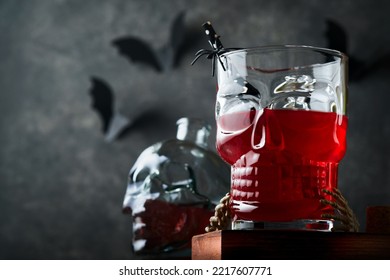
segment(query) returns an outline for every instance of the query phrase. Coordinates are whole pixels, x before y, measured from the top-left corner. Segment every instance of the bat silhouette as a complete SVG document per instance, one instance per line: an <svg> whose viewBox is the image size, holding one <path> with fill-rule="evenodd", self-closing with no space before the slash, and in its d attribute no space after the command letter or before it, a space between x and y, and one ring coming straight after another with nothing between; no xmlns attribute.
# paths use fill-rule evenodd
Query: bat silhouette
<svg viewBox="0 0 390 280"><path fill-rule="evenodd" d="M170 37L167 43L160 49L156 50L147 42L139 38L132 36L126 36L115 39L111 42L113 46L117 48L119 54L125 57L131 62L138 63L142 63L151 67L155 70L161 72L172 69L178 65L178 63L185 53L190 51L191 48L194 48L195 41L199 39L200 35L200 31L186 27L184 22L185 12L183 11L176 16L171 26Z"/></svg>
<svg viewBox="0 0 390 280"><path fill-rule="evenodd" d="M155 135L158 130L165 133L166 129L165 124L176 121L167 116L165 110L162 110L160 104L155 108L147 108L131 118L131 119L123 115L116 110L114 104L114 95L113 91L107 82L100 78L96 77L91 77L91 86L89 93L92 99L92 109L97 112L102 122L102 131L107 142L112 142L123 137L133 130L141 130L148 135Z"/></svg>
<svg viewBox="0 0 390 280"><path fill-rule="evenodd" d="M92 98L92 108L97 112L101 119L102 123L102 132L104 133L106 141L110 142L118 138L121 133L128 127L129 127L131 123L129 119L115 110L114 103L114 97L113 92L111 88L103 79L96 77L91 77L91 81L92 85L89 91Z"/></svg>
<svg viewBox="0 0 390 280"><path fill-rule="evenodd" d="M327 27L325 33L328 43L328 48L338 50L348 55L349 59L349 79L352 81L360 80L363 79L377 71L384 70L388 71L390 68L388 67L390 62L390 53L385 54L375 58L368 62L363 61L354 56L349 53L348 38L349 40L346 30L338 23L332 20L326 20Z"/></svg>

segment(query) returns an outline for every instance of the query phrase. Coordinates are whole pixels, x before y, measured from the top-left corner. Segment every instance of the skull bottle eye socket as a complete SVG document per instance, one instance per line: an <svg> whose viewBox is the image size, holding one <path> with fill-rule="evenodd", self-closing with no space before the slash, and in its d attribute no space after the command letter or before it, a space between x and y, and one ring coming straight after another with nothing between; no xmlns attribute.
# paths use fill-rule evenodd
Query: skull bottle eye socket
<svg viewBox="0 0 390 280"><path fill-rule="evenodd" d="M166 186L166 191L171 191L180 188L192 188L195 182L195 179L193 175L190 171L190 168L186 164L170 161L166 161L161 167L160 174L160 178Z"/></svg>
<svg viewBox="0 0 390 280"><path fill-rule="evenodd" d="M134 172L131 174L131 178L133 182L138 182L143 181L150 175L151 171L149 168L145 168L145 167L139 170L135 170L138 172Z"/></svg>

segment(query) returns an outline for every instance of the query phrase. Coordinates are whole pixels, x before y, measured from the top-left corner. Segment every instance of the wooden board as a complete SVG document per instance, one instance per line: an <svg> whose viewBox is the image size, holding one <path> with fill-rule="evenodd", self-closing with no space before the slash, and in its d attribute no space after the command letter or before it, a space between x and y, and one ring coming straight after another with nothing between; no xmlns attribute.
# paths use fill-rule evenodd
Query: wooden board
<svg viewBox="0 0 390 280"><path fill-rule="evenodd" d="M264 230L225 230L194 236L192 240L192 259L197 260L202 260L213 259L217 260L226 259L260 259L277 260L284 259L291 260L296 259L300 260L305 259L323 260L330 259L386 259L390 260L390 234L360 233L332 232L298 231Z"/></svg>

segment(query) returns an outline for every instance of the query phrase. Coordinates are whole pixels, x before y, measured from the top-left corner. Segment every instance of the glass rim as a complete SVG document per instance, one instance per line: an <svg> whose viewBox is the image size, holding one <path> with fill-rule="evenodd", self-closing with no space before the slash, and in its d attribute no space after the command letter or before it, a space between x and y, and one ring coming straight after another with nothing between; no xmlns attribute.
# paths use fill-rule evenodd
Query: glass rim
<svg viewBox="0 0 390 280"><path fill-rule="evenodd" d="M235 49L221 54L222 57L226 57L232 55L246 52L255 53L256 51L279 50L279 51L284 50L296 50L313 51L318 52L324 54L332 55L340 58L343 60L348 60L348 56L344 53L340 51L333 49L323 47L319 47L307 45L301 45L287 44L285 45L272 45L258 46L246 48Z"/></svg>

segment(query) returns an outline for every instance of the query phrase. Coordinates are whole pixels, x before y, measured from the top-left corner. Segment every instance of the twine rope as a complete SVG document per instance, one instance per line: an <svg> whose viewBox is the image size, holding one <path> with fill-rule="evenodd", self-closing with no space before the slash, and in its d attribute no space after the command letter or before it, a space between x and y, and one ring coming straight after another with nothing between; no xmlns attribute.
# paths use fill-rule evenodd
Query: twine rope
<svg viewBox="0 0 390 280"><path fill-rule="evenodd" d="M359 223L356 216L352 210L349 206L347 201L339 190L331 191L324 189L323 188L322 192L333 197L335 201L331 201L326 199L320 199L320 202L325 205L331 205L335 210L335 214L324 214L320 216L326 219L330 219L340 223L335 223L335 225L331 230L334 231L357 232L359 229ZM228 228L231 222L231 217L229 207L230 199L230 195L228 192L220 201L220 203L215 207L215 211L214 215L209 219L210 223L205 229L206 232L210 232L215 231L226 229Z"/></svg>

